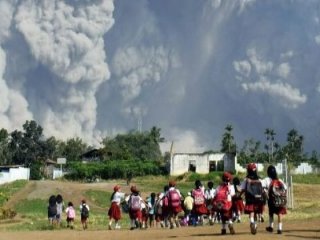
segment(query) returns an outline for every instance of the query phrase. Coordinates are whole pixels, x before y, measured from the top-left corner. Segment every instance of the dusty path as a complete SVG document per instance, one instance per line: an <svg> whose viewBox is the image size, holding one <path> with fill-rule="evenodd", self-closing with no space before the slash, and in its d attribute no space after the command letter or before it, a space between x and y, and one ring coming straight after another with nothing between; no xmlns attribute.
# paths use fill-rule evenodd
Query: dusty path
<svg viewBox="0 0 320 240"><path fill-rule="evenodd" d="M124 229L117 231L90 231L90 229L86 231L80 230L62 230L44 231L22 232L16 232L12 233L4 232L0 232L0 240L8 240L15 239L32 240L36 239L43 240L50 240L54 239L65 240L92 240L90 239L98 240L113 239L117 240L154 239L201 239L206 240L219 239L253 240L265 240L274 238L277 239L320 239L320 220L312 220L314 221L298 222L284 222L284 231L282 235L267 233L264 229L266 224L259 226L257 235L251 235L249 232L249 226L245 223L235 224L236 235L232 236L230 235L220 236L220 226L186 227L171 230L167 229L158 229L136 230L132 231Z"/></svg>

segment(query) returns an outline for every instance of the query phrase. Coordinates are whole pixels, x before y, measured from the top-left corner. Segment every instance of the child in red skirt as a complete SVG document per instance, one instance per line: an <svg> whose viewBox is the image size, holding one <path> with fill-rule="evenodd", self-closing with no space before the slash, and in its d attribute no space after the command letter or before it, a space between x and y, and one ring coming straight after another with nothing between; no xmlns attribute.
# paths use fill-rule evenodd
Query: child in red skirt
<svg viewBox="0 0 320 240"><path fill-rule="evenodd" d="M268 194L269 222L269 226L265 229L269 232L273 232L274 216L274 214L278 216L278 228L277 232L278 234L282 234L282 221L283 215L287 214L286 207L286 195L287 187L283 181L278 178L276 170L274 166L270 165L267 170L267 172L268 178L265 179L268 190ZM275 195L273 191L275 191L274 188L279 188L282 193L278 194L278 196Z"/></svg>
<svg viewBox="0 0 320 240"><path fill-rule="evenodd" d="M235 193L235 194L232 198L232 207L233 219L234 223L236 220L239 224L241 221L241 214L243 213L244 209L244 205L243 200L241 194L240 181L238 177L235 177L233 180L233 186Z"/></svg>
<svg viewBox="0 0 320 240"><path fill-rule="evenodd" d="M180 227L180 224L178 218L178 214L182 211L181 200L182 198L180 192L176 187L176 185L175 181L170 181L169 184L169 189L165 197L167 197L169 201L168 211L169 215L170 230L171 229L173 229L175 227Z"/></svg>
<svg viewBox="0 0 320 240"><path fill-rule="evenodd" d="M206 205L205 199L204 188L201 183L200 180L196 180L195 183L195 189L193 189L191 194L194 200L194 202L192 212L193 217L194 216L195 220L196 221L192 224L195 225L198 223L201 225L203 225L203 218L208 212Z"/></svg>
<svg viewBox="0 0 320 240"><path fill-rule="evenodd" d="M131 189L131 194L129 197L128 203L129 207L129 215L131 222L131 226L130 230L133 230L137 228L142 228L142 213L141 208L142 210L142 204L143 200L139 194L139 192L136 186L131 186L130 191Z"/></svg>
<svg viewBox="0 0 320 240"><path fill-rule="evenodd" d="M125 195L124 193L120 192L120 187L121 186L118 185L114 186L114 191L111 196L110 200L111 202L111 206L108 211L109 221L109 230L113 229L112 228L112 224L114 218L115 221L115 229L120 229L119 221L121 218L121 213L120 204Z"/></svg>
<svg viewBox="0 0 320 240"><path fill-rule="evenodd" d="M257 222L258 216L262 214L263 212L264 204L265 200L264 195L264 187L265 189L264 181L261 180L257 174L257 167L255 163L251 163L247 165L247 175L243 182L242 182L240 187L242 192L244 192L245 196L245 207L244 212L249 215L250 221L250 230L252 234L256 234L257 232Z"/></svg>
<svg viewBox="0 0 320 240"><path fill-rule="evenodd" d="M232 198L235 194L234 189L230 183L232 179L232 175L228 172L224 172L222 176L222 182L216 189L215 196L213 200L213 207L215 211L215 212L221 216L222 224L221 234L224 235L226 234L226 230L227 224L231 234L235 234L235 231L233 226L232 217L232 209L231 211L232 203Z"/></svg>

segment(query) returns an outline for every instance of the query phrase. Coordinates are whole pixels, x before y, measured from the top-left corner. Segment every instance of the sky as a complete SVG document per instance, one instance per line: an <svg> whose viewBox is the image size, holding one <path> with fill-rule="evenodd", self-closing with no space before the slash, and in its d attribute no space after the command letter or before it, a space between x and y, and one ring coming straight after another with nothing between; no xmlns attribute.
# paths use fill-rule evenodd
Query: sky
<svg viewBox="0 0 320 240"><path fill-rule="evenodd" d="M264 132L266 128L274 129L276 141L283 145L290 130L295 128L304 138L305 151L311 153L312 149L319 152L320 128L320 70L319 66L320 46L320 0L310 0L140 0L0 0L0 127L11 131L21 128L25 120L34 120L43 127L45 136L54 136L58 139L66 140L75 137L80 137L88 144L98 146L102 138L133 130L147 131L153 126L159 127L166 141L162 146L162 151L168 151L173 140L175 152L201 152L209 150L219 150L223 133L228 124L233 125L233 134L238 147L243 146L244 141L253 138L265 143Z"/></svg>

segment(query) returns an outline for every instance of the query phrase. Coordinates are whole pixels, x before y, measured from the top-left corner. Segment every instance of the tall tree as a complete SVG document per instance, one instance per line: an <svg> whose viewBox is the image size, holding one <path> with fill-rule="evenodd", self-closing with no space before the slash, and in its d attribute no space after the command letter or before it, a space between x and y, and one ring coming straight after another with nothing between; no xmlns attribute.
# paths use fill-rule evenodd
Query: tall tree
<svg viewBox="0 0 320 240"><path fill-rule="evenodd" d="M0 131L0 165L5 165L10 164L10 159L8 146L9 144L9 134L7 130L2 128Z"/></svg>
<svg viewBox="0 0 320 240"><path fill-rule="evenodd" d="M234 141L234 137L232 133L233 128L231 124L228 124L225 128L226 131L225 132L223 135L221 145L221 151L227 153L235 154L236 152L236 145Z"/></svg>
<svg viewBox="0 0 320 240"><path fill-rule="evenodd" d="M59 146L61 153L63 157L66 157L67 161L80 161L80 155L86 151L88 150L88 146L79 138L78 137L74 138L68 139L66 143L61 143L61 145Z"/></svg>
<svg viewBox="0 0 320 240"><path fill-rule="evenodd" d="M303 135L299 135L298 131L296 129L292 129L288 132L287 137L287 144L284 148L283 150L287 157L289 161L296 165L297 165L301 162L303 153L303 143L304 139Z"/></svg>
<svg viewBox="0 0 320 240"><path fill-rule="evenodd" d="M268 159L269 164L272 160L273 162L274 152L274 147L275 141L274 143L276 133L275 133L273 129L269 128L266 128L264 133L266 137L267 143L265 146L266 151L267 149Z"/></svg>

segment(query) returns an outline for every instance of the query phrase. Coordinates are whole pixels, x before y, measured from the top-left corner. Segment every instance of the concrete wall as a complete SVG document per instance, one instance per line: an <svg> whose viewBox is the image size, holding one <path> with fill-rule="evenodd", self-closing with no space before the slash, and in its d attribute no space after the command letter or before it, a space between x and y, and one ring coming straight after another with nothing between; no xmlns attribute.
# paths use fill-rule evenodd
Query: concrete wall
<svg viewBox="0 0 320 240"><path fill-rule="evenodd" d="M190 164L194 164L196 169L195 173L205 174L209 173L209 164L213 162L217 166L222 160L225 171L235 171L236 165L236 158L231 155L226 154L222 153L198 154L193 153L187 154L189 153L178 153L173 155L170 161L170 175L180 175L188 172Z"/></svg>
<svg viewBox="0 0 320 240"><path fill-rule="evenodd" d="M0 172L0 184L2 184L12 182L18 180L29 180L30 178L30 169L28 168L18 167L20 168L10 168L9 171L4 171Z"/></svg>

